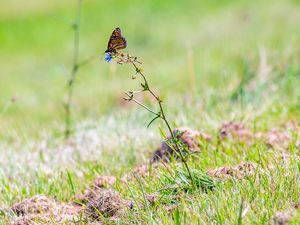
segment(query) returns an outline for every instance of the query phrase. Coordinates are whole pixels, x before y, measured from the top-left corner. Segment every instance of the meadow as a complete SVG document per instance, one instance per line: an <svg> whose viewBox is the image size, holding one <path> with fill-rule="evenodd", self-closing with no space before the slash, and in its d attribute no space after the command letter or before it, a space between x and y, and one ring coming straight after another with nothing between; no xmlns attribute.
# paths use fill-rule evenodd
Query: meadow
<svg viewBox="0 0 300 225"><path fill-rule="evenodd" d="M0 6L0 174L0 224L300 224L300 158L300 2L296 0L228 1L199 1L117 0L107 1L83 0L81 4L79 47L79 62L85 62L78 70L74 86L72 110L72 133L68 139L64 138L65 111L64 106L67 96L67 84L72 68L74 49L74 31L72 27L78 6L77 1L73 0L39 2L34 0L23 2L12 0ZM124 51L137 57L152 89L162 98L166 115L172 128L185 127L190 140L197 145L186 159L195 181L192 185L183 164L174 156L168 161L150 164L153 153L168 136L168 131L163 121L157 120L147 128L153 116L136 104L124 101L124 91L140 89L140 77L132 79L136 72L130 64L119 65L114 60L109 63L104 61L104 55L111 32L119 26L128 43ZM139 100L149 108L159 109L152 96L140 94Z"/></svg>

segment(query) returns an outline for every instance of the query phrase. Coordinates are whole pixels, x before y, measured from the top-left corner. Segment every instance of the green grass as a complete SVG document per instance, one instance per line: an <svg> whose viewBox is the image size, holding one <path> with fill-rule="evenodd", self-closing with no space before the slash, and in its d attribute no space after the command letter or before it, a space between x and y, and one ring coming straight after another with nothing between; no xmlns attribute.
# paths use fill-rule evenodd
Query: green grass
<svg viewBox="0 0 300 225"><path fill-rule="evenodd" d="M185 189L184 182L176 192L180 197L175 197L170 194L164 196L161 201L142 209L137 208L137 212L128 211L122 219L122 223L195 224L238 224L241 207L249 209L242 219L242 224L268 224L272 216L278 211L287 210L291 204L299 200L299 134L285 151L292 157L290 163L284 165L279 159L282 150L270 148L257 141L250 146L242 142L228 141L216 150L218 129L224 121L243 121L253 132L269 130L291 120L299 122L300 108L300 28L300 1L266 0L256 2L242 1L154 1L83 1L80 43L80 61L96 54L98 59L80 69L75 87L73 112L76 131L68 143L62 139L64 115L63 100L66 93L66 84L71 68L73 45L73 32L70 25L75 15L76 1L53 1L46 3L30 0L25 6L14 1L0 8L0 125L0 208L6 208L25 198L39 194L49 195L60 201L67 202L75 199L75 195L83 192L97 176L107 174L120 178L141 163L148 161L153 151L161 140L158 127L165 128L162 123L156 122L147 130L146 127L152 116L138 107L127 108L119 105L124 91L139 88L139 82L130 79L134 71L129 65L120 66L103 62L103 55L110 34L115 27L120 26L129 45L125 51L138 56L151 85L163 97L167 115L173 127L186 126L212 134L212 143L205 145L201 153L191 159L188 163L199 178L209 169L249 161L259 165L256 181L252 176L242 180L232 178L226 181L214 181L215 188L205 191L198 188ZM126 185L118 182L114 187L126 199L144 204L144 194L161 194L159 190L174 181L166 169L161 168L149 177L134 180ZM6 224L13 216L6 212L0 219L0 223ZM166 210L174 203L178 206L171 217ZM195 74L195 82L191 84L192 70ZM300 219L298 214L293 224L298 224ZM179 169L174 161L170 166ZM10 102L14 95L17 101Z"/></svg>
<svg viewBox="0 0 300 225"><path fill-rule="evenodd" d="M80 59L83 60L95 54L99 56L92 64L82 68L77 79L74 108L75 119L96 118L109 112L116 106L124 87L132 88L128 68L118 67L114 75L110 67L101 58L111 31L115 26L120 26L128 40L128 52L138 56L143 62L153 84L166 97L173 95L175 91L179 94L189 92L187 46L191 44L193 53L193 65L197 80L197 95L202 96L208 93L227 95L235 88L242 74L243 60L250 60L257 64L259 60L259 48L266 48L270 64L279 67L275 72L281 74L287 69L298 71L297 60L299 56L298 39L299 35L298 22L299 18L298 13L299 7L296 2L277 1L271 4L267 1L255 4L251 4L243 1L234 4L229 1L220 5L215 0L210 3L182 2L175 4L159 3L154 1L138 2L98 3L94 1L86 1L83 5L81 36ZM7 14L0 20L1 66L1 90L0 109L14 96L18 99L1 118L1 137L14 136L15 132L30 136L39 134L45 128L60 129L64 111L62 104L72 59L73 34L70 25L75 14L76 4L55 3L48 9L31 9L32 13L21 16ZM176 90L170 88L177 85ZM255 64L253 70L257 69ZM185 8L184 12L180 9Z"/></svg>

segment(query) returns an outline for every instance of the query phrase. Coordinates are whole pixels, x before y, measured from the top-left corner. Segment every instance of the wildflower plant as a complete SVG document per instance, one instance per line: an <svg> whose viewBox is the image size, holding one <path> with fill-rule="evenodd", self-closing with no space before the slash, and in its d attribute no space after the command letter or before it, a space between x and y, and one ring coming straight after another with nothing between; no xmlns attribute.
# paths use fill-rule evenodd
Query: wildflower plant
<svg viewBox="0 0 300 225"><path fill-rule="evenodd" d="M192 185L194 186L193 176L188 165L185 157L183 153L186 149L186 146L181 142L178 134L172 130L169 120L167 119L165 111L163 107L163 102L161 98L154 92L150 86L146 76L144 73L143 69L140 65L143 63L138 60L138 58L129 54L118 51L114 51L110 52L106 52L104 60L108 62L115 60L117 64L131 64L136 72L134 74L131 79L135 79L139 76L142 80L141 85L142 89L137 91L130 90L125 92L126 97L123 99L129 102L132 101L148 111L149 112L154 115L153 119L148 123L147 128L155 121L158 119L162 120L166 126L170 134L171 138L167 139L167 143L173 151L177 154L184 166L189 176ZM136 94L140 93L142 92L148 92L155 100L159 107L158 111L152 109L142 103L135 98Z"/></svg>

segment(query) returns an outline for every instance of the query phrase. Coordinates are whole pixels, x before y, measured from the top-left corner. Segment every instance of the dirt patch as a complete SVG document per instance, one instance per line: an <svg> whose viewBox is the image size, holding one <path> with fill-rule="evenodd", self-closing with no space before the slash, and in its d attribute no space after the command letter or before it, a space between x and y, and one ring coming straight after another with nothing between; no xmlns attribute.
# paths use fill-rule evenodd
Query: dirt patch
<svg viewBox="0 0 300 225"><path fill-rule="evenodd" d="M96 178L95 178L93 182L93 184L94 186L99 188L112 186L112 185L116 183L116 177L112 176L100 176Z"/></svg>
<svg viewBox="0 0 300 225"><path fill-rule="evenodd" d="M288 148L290 142L292 137L291 136L289 132L285 131L279 130L275 128L265 133L263 132L259 132L255 134L255 137L262 140L264 143L270 147L276 148L280 147L284 148Z"/></svg>
<svg viewBox="0 0 300 225"><path fill-rule="evenodd" d="M242 123L238 122L234 122L230 121L232 122L227 122L222 125L219 131L220 138L223 140L223 139L228 138L237 140L242 141L250 141L252 138L252 134Z"/></svg>
<svg viewBox="0 0 300 225"><path fill-rule="evenodd" d="M101 194L102 190L102 188L101 188L93 187L95 188L90 188L85 190L84 193L76 196L76 203L81 205L85 205L89 203L89 202L94 200L97 196Z"/></svg>
<svg viewBox="0 0 300 225"><path fill-rule="evenodd" d="M288 149L289 145L294 141L296 146L300 146L300 128L297 122L292 120L293 121L289 121L282 125L274 128L271 130L267 132L258 132L255 136L263 141L268 146L273 148Z"/></svg>
<svg viewBox="0 0 300 225"><path fill-rule="evenodd" d="M119 220L123 213L125 209L129 209L133 207L132 203L121 198L118 192L114 191L115 190L100 187L98 186L102 186L108 182L114 183L115 181L114 177L108 176L102 176L101 179L97 179L96 186L94 181L94 187L85 190L84 194L77 196L76 203L80 205L84 205L84 211L83 216L84 220L89 221L97 221L102 223L108 220L110 221L115 220Z"/></svg>
<svg viewBox="0 0 300 225"><path fill-rule="evenodd" d="M177 128L173 130L173 134L178 138L186 150L190 152L199 152L201 149L201 143L204 142L208 142L212 139L211 138L208 134L202 133L199 132L186 127L180 127L182 128ZM162 160L167 162L168 161L169 161L171 157L176 157L176 152L172 149L175 149L175 146L171 148L170 145L172 138L170 135L167 139L167 141L163 141L159 146L156 151L155 151L151 160L152 163Z"/></svg>
<svg viewBox="0 0 300 225"><path fill-rule="evenodd" d="M280 149L288 149L289 146L292 141L295 141L296 145L300 145L299 144L300 129L298 125L295 121L290 121L279 127L276 127L267 132L258 132L255 134L255 138L262 140L264 143L270 147Z"/></svg>
<svg viewBox="0 0 300 225"><path fill-rule="evenodd" d="M35 196L31 198L26 199L19 203L15 203L10 210L18 216L11 222L15 225L37 224L54 223L60 223L69 221L73 221L74 218L80 215L82 211L82 207L78 205L72 204L62 204L58 203L54 200L45 196L38 195L40 196Z"/></svg>
<svg viewBox="0 0 300 225"><path fill-rule="evenodd" d="M121 199L120 195L118 193L111 189L99 189L97 195L92 198L88 203L85 208L84 213L87 218L98 221L103 221L103 218L118 217L123 209L125 209L127 205L128 207L128 202L125 201Z"/></svg>
<svg viewBox="0 0 300 225"><path fill-rule="evenodd" d="M149 165L147 164L142 164L138 166L133 169L133 174L139 175L140 176L144 176L148 174L150 169Z"/></svg>
<svg viewBox="0 0 300 225"><path fill-rule="evenodd" d="M52 212L56 205L55 201L46 197L47 196L34 196L34 197L27 199L26 199L19 203L15 203L12 207L11 210L18 216L24 215L27 214L38 214Z"/></svg>
<svg viewBox="0 0 300 225"><path fill-rule="evenodd" d="M239 122L235 122L231 121L231 122L224 123L219 130L220 140L229 139L241 141L249 144L253 143L253 139L259 140L263 143L270 147L278 149L287 149L292 141L295 141L296 146L300 146L300 127L296 121L289 121L282 125L274 128L268 131L260 131L253 134L249 129L245 127L245 125Z"/></svg>
<svg viewBox="0 0 300 225"><path fill-rule="evenodd" d="M290 221L293 219L294 215L293 215L289 212L278 212L280 213L276 213L276 214L272 219L270 224L273 225L285 225L289 224L289 220Z"/></svg>
<svg viewBox="0 0 300 225"><path fill-rule="evenodd" d="M290 209L286 211L278 212L271 218L270 224L273 225L285 225L290 224L290 223L294 218L295 217L300 206L300 200L299 198L298 202L294 203Z"/></svg>
<svg viewBox="0 0 300 225"><path fill-rule="evenodd" d="M207 172L208 175L214 177L222 179L226 179L228 178L235 177L241 179L248 176L252 176L255 174L256 166L252 163L242 163L238 165L233 167L231 166L226 166L215 169L212 169Z"/></svg>
<svg viewBox="0 0 300 225"><path fill-rule="evenodd" d="M131 203L122 199L118 193L111 189L95 188L93 189L86 190L85 194L80 197L76 203L72 202L67 204L59 203L52 199L45 196L35 196L31 198L23 200L22 202L14 204L11 209L11 210L16 216L12 222L13 225L40 224L67 223L76 221L80 222L95 221L103 222L103 219L116 220L121 216L124 209L132 207Z"/></svg>
<svg viewBox="0 0 300 225"><path fill-rule="evenodd" d="M86 205L90 202L95 200L98 196L103 194L103 190L110 190L112 189L107 189L107 187L111 186L116 183L116 177L112 176L100 176L96 178L95 178L90 188L85 189L84 193L82 194L77 195L76 198L75 204Z"/></svg>

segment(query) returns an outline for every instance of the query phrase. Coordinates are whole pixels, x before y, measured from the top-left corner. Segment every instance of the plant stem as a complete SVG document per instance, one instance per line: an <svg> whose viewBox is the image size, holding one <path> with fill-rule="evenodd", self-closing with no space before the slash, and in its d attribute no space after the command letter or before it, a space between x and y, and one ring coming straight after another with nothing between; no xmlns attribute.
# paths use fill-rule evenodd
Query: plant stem
<svg viewBox="0 0 300 225"><path fill-rule="evenodd" d="M167 119L166 118L164 110L162 104L162 100L152 91L148 85L148 83L145 76L133 61L132 60L132 65L134 66L137 73L141 75L145 83L145 86L147 86L147 88L146 90L155 98L159 105L160 111L159 117L160 115L160 117L164 122L168 129L172 139L174 142L175 146L175 150L179 155L181 159L181 160L185 167L190 177L193 186L194 184L194 182L193 177L186 161L184 158L177 142L177 136L176 138ZM174 146L170 146L171 148ZM153 113L156 114L157 116L157 113Z"/></svg>
<svg viewBox="0 0 300 225"><path fill-rule="evenodd" d="M71 124L72 124L71 115L71 109L73 97L74 87L74 85L77 73L79 66L78 62L79 48L79 42L80 28L81 8L81 4L82 0L78 0L78 4L77 13L75 21L73 25L74 33L74 45L73 58L73 62L70 79L68 81L68 94L67 101L65 105L65 114L66 112L65 119L65 138L69 137L72 131Z"/></svg>

